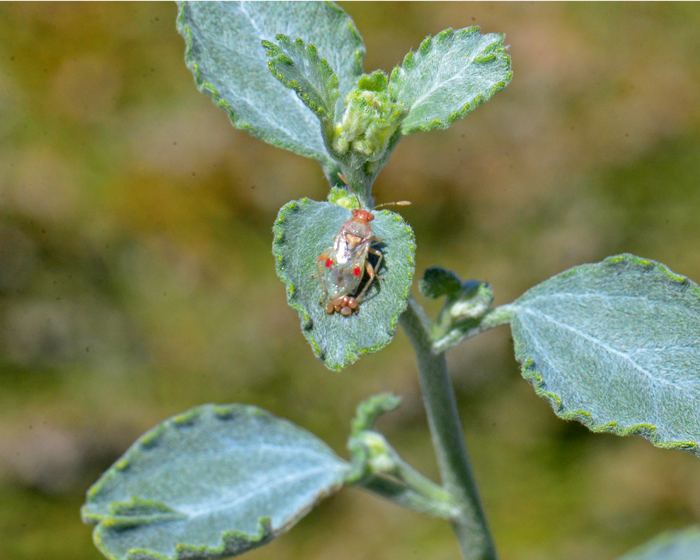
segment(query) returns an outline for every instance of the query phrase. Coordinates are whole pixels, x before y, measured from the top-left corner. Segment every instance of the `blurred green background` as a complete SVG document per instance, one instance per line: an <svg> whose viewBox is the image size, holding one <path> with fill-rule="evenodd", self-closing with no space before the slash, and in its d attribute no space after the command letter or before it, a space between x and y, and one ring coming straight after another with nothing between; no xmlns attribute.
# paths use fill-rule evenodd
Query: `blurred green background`
<svg viewBox="0 0 700 560"><path fill-rule="evenodd" d="M433 478L437 476L421 403L414 358L403 333L386 349L337 374L313 357L273 269L271 227L280 205L303 196L324 200L328 188L317 163L269 146L232 127L224 113L198 92L183 60L184 42L175 30L176 5L169 3L0 3L0 559L101 559L78 515L87 487L141 434L166 417L205 402L252 402L313 431L344 456L348 425L358 401L381 390L403 395L403 408L382 420L380 427L405 457ZM515 76L504 91L448 130L404 138L376 183L377 202L410 199L414 205L400 211L416 230L418 272L435 263L494 285L498 304L509 302L534 284L569 267L625 251L664 262L675 272L700 279L700 4L518 3L343 3L367 42L366 70L390 70L429 33L480 24L483 32L506 32ZM506 326L450 351L449 357L472 459L495 538L504 560L609 560L660 531L693 523L700 517L700 460L686 453L656 449L644 439L591 434L579 424L560 421L520 376ZM251 560L332 560L457 559L458 550L447 523L396 507L352 488L324 502L288 534L245 557Z"/></svg>

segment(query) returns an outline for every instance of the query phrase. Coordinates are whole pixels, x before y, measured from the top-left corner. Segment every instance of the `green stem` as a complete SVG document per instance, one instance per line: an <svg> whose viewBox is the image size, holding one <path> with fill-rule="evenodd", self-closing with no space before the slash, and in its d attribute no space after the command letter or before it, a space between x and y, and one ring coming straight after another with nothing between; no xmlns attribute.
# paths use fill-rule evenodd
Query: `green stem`
<svg viewBox="0 0 700 560"><path fill-rule="evenodd" d="M460 515L452 521L465 560L497 560L496 553L479 497L463 437L463 433L453 388L447 368L444 352L434 353L431 348L430 323L422 307L410 296L408 307L401 317L401 324L408 336L416 352L421 386L433 442L444 486L461 510Z"/></svg>
<svg viewBox="0 0 700 560"><path fill-rule="evenodd" d="M382 476L372 475L367 478L354 484L370 491L401 506L421 512L451 520L460 514L459 508L449 501L444 498L440 500L428 497L398 482Z"/></svg>
<svg viewBox="0 0 700 560"><path fill-rule="evenodd" d="M423 475L399 456L393 448L389 448L389 452L395 465L395 477L420 494L430 499L438 502L454 504L452 497L446 490ZM454 507L453 513L458 513Z"/></svg>
<svg viewBox="0 0 700 560"><path fill-rule="evenodd" d="M433 353L439 353L466 340L493 328L508 323L512 320L514 313L514 306L511 304L497 307L488 311L484 316L477 320L467 321L463 323L455 325L450 331L444 334L438 334L433 337L432 349Z"/></svg>

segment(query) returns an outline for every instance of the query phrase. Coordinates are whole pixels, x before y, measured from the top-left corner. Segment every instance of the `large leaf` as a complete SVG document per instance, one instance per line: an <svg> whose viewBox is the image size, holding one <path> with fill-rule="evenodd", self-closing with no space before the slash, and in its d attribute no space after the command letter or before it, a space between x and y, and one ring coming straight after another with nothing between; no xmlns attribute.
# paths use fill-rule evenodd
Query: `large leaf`
<svg viewBox="0 0 700 560"><path fill-rule="evenodd" d="M403 64L392 71L389 87L392 98L409 106L409 113L400 128L404 135L439 128L446 128L505 87L512 77L510 58L503 43L505 35L497 34L480 35L478 26L455 31L447 29L433 38L427 37L416 52L409 52L404 59Z"/></svg>
<svg viewBox="0 0 700 560"><path fill-rule="evenodd" d="M323 164L327 171L335 166L325 147L318 119L304 105L294 92L283 85L270 72L263 40L272 41L279 33L312 44L337 74L341 98L349 91L362 71L363 43L353 22L338 6L324 2L181 2L177 27L186 40L186 63L194 74L198 88L212 97L216 104L226 110L233 124L272 144L318 160Z"/></svg>
<svg viewBox="0 0 700 560"><path fill-rule="evenodd" d="M398 214L387 211L376 212L372 226L373 234L384 241L375 247L383 254L383 261L377 273L384 279L375 281L367 292L366 301L362 302L357 313L347 317L335 313L331 315L326 313L322 304L323 292L320 282L316 275L316 258L331 245L342 224L352 217L350 210L329 202L318 202L306 199L288 203L280 211L274 227L275 237L273 247L278 274L287 287L288 302L300 313L303 332L315 352L331 370L340 370L353 362L361 355L379 350L390 342L396 331L399 317L406 307L414 270L415 240L411 229Z"/></svg>
<svg viewBox="0 0 700 560"><path fill-rule="evenodd" d="M664 265L629 255L620 255L596 264L579 266L543 282L527 292L514 303L512 325L517 359L523 364L523 376L532 382L538 394L548 400L558 415L567 419L577 419L595 431L605 431L622 435L641 434L663 448L685 448L699 455L700 431L700 289L691 281L668 270Z"/></svg>
<svg viewBox="0 0 700 560"><path fill-rule="evenodd" d="M637 548L617 560L698 560L700 557L700 528L695 526L676 532L663 534L655 538L648 543Z"/></svg>
<svg viewBox="0 0 700 560"><path fill-rule="evenodd" d="M349 464L337 457L325 444L309 433L256 407L243 405L220 406L204 405L167 420L139 439L118 462L114 464L88 492L88 499L82 510L83 518L87 523L97 524L94 534L95 543L108 558L123 560L205 559L232 556L264 544L293 525L320 500L340 488L349 472Z"/></svg>

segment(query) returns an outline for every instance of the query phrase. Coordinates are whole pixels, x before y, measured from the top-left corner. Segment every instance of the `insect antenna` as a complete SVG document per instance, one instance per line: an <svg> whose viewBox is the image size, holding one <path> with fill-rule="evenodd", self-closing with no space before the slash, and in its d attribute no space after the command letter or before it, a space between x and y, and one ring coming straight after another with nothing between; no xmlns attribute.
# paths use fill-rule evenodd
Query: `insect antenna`
<svg viewBox="0 0 700 560"><path fill-rule="evenodd" d="M374 210L381 207L394 205L401 206L407 206L413 204L409 201L399 201L395 202L383 203L381 204L376 206L371 210Z"/></svg>
<svg viewBox="0 0 700 560"><path fill-rule="evenodd" d="M400 206L407 206L413 204L409 201L399 201L395 202L383 203L372 208L372 210L383 207L395 205ZM337 174L338 176L352 192L355 196L359 204L361 204L359 197L355 191L342 173L338 172Z"/></svg>

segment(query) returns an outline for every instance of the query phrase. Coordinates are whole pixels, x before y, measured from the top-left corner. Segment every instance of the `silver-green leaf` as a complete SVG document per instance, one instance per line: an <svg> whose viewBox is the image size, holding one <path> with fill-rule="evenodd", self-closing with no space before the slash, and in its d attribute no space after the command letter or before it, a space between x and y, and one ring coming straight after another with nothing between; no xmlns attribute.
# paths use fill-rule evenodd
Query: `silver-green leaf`
<svg viewBox="0 0 700 560"><path fill-rule="evenodd" d="M191 560L230 557L262 545L290 528L319 501L341 487L349 473L349 464L336 456L324 443L311 434L254 406L240 405L221 406L204 405L167 420L140 438L90 489L82 513L85 522L96 525L93 538L99 549L111 560Z"/></svg>
<svg viewBox="0 0 700 560"><path fill-rule="evenodd" d="M352 88L358 76L362 74L363 42L352 20L337 5L327 2L180 2L177 26L186 41L186 63L193 73L198 88L212 97L215 103L226 111L234 125L271 144L320 161L329 176L336 165L326 149L318 119L304 105L294 92L280 83L270 72L263 40L272 41L279 33L314 45L337 75L341 98Z"/></svg>
<svg viewBox="0 0 700 560"><path fill-rule="evenodd" d="M414 272L415 240L411 229L398 214L387 211L375 212L372 224L373 235L382 239L382 243L374 245L384 256L377 273L382 279L373 282L355 314L347 317L337 313L327 314L322 304L323 289L317 276L316 258L331 246L343 223L352 217L351 211L334 203L313 201L305 198L287 204L279 212L274 228L273 252L275 256L278 274L286 286L288 303L300 313L302 330L316 355L332 370L341 370L364 354L377 351L387 345L395 334L400 314L405 310Z"/></svg>
<svg viewBox="0 0 700 560"><path fill-rule="evenodd" d="M393 99L404 103L410 111L400 127L403 134L446 128L505 87L512 77L510 58L503 43L505 35L499 34L480 35L478 26L455 31L448 29L434 37L427 37L416 52L409 52L404 59L403 64L393 69L390 79L389 90Z"/></svg>
<svg viewBox="0 0 700 560"><path fill-rule="evenodd" d="M635 549L621 557L617 560L697 560L700 556L700 527L696 526L692 526L681 531L665 533L658 536L648 543L640 547Z"/></svg>
<svg viewBox="0 0 700 560"><path fill-rule="evenodd" d="M277 44L263 40L263 45L267 50L267 54L270 58L269 67L275 77L285 86L295 91L300 100L319 118L330 139L334 122L335 104L338 97L338 79L325 59L320 58L316 49L313 45L305 45L301 38L294 41L283 35L277 35Z"/></svg>
<svg viewBox="0 0 700 560"><path fill-rule="evenodd" d="M665 448L681 448L700 454L700 287L686 278L675 274L662 264L629 255L620 255L596 264L579 266L549 279L528 291L513 303L512 327L517 359L521 362L523 374L534 386L537 393L549 401L559 416L580 421L594 431L611 432L620 435L638 434L650 439L655 445Z"/></svg>

